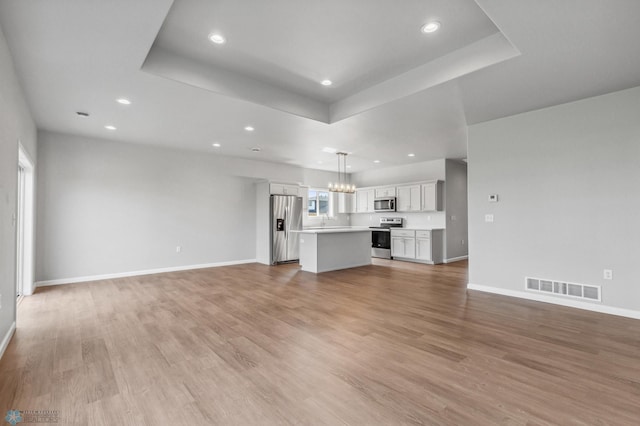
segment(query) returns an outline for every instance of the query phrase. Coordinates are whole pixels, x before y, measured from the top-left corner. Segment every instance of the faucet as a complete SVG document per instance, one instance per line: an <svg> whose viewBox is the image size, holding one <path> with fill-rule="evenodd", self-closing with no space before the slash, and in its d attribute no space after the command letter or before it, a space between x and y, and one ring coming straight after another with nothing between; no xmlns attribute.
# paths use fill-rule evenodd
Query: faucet
<svg viewBox="0 0 640 426"><path fill-rule="evenodd" d="M322 214L321 219L321 227L324 227L326 223L325 220L326 218L327 222L329 219L328 214L324 213L326 214Z"/></svg>

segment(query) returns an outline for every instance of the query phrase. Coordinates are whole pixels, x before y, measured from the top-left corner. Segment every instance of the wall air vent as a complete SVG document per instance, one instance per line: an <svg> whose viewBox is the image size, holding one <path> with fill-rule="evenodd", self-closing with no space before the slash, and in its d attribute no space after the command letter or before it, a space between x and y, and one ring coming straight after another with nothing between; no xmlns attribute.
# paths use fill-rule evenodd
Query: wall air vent
<svg viewBox="0 0 640 426"><path fill-rule="evenodd" d="M582 284L530 277L525 277L525 287L527 291L573 298L583 299L601 302L601 287L599 286Z"/></svg>

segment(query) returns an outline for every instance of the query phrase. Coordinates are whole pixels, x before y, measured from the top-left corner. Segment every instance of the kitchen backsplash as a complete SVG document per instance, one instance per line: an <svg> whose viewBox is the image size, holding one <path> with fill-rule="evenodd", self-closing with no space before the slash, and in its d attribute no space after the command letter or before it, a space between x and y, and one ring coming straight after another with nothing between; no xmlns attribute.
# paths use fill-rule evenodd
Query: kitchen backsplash
<svg viewBox="0 0 640 426"><path fill-rule="evenodd" d="M366 213L350 214L350 226L378 226L381 217L400 217L404 219L404 227L411 228L423 228L427 229L432 228L446 228L446 212L423 213L403 213L399 212L395 213L391 212L389 213Z"/></svg>

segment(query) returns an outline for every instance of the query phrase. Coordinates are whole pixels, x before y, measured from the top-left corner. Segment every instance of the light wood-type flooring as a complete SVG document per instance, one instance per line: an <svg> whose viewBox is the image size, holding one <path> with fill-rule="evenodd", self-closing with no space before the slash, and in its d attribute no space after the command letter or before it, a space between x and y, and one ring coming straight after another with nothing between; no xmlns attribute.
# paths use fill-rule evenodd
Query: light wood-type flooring
<svg viewBox="0 0 640 426"><path fill-rule="evenodd" d="M19 305L17 331L0 364L0 420L8 410L58 410L61 424L88 425L388 425L411 424L458 425L640 425L640 321L466 290L467 262L433 266L377 260L372 266L315 275L299 271L297 264L274 267L253 264L144 276L42 288Z"/></svg>

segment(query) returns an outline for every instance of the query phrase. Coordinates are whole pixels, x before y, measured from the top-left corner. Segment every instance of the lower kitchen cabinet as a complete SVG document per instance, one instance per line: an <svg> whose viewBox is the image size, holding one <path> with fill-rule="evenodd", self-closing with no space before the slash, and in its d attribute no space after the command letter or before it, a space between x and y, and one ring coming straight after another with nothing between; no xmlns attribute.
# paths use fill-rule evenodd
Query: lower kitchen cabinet
<svg viewBox="0 0 640 426"><path fill-rule="evenodd" d="M415 230L397 229L391 229L391 257L408 258L415 258Z"/></svg>
<svg viewBox="0 0 640 426"><path fill-rule="evenodd" d="M392 257L415 258L415 238L399 237L391 237L391 253Z"/></svg>
<svg viewBox="0 0 640 426"><path fill-rule="evenodd" d="M398 229L400 230L391 229L391 256L395 259L412 261L435 264L443 262L443 230L414 230Z"/></svg>
<svg viewBox="0 0 640 426"><path fill-rule="evenodd" d="M416 238L416 259L418 260L431 261L432 256L431 249L431 238Z"/></svg>

